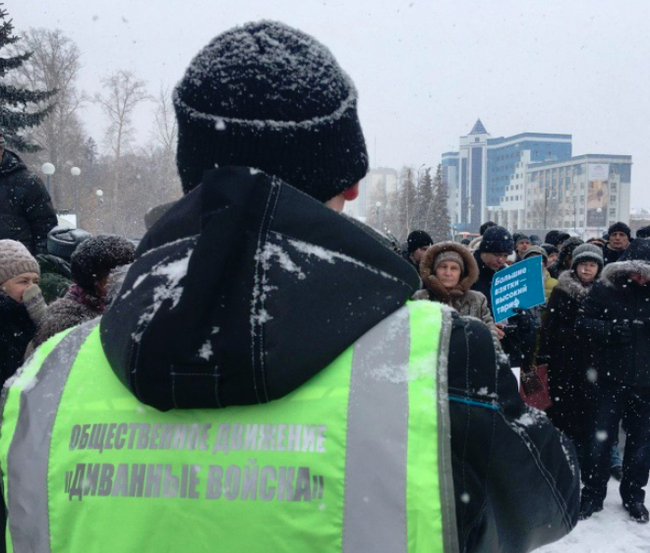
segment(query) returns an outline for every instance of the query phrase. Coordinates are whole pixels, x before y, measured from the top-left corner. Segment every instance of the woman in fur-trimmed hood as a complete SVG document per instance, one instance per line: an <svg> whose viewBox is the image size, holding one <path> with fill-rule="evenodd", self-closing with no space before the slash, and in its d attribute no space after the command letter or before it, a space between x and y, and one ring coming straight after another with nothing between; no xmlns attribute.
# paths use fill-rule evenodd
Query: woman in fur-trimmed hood
<svg viewBox="0 0 650 553"><path fill-rule="evenodd" d="M455 242L448 241L435 244L427 250L420 264L420 275L426 288L418 292L414 297L418 299L428 299L449 305L458 311L461 315L472 316L480 319L490 327L495 333L495 325L485 296L480 292L470 289L479 277L479 269L472 253L464 246ZM448 276L453 272L454 276Z"/></svg>

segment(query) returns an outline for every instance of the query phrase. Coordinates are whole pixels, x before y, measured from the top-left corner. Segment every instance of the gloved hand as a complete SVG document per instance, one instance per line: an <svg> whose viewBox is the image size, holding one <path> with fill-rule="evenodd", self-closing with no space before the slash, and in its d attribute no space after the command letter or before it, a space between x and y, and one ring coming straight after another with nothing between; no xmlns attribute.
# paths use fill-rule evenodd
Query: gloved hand
<svg viewBox="0 0 650 553"><path fill-rule="evenodd" d="M38 326L44 317L47 311L47 306L40 288L37 284L33 284L24 291L22 301L25 306L32 321Z"/></svg>
<svg viewBox="0 0 650 553"><path fill-rule="evenodd" d="M621 345L630 343L632 340L632 329L630 325L624 322L617 322L612 325L610 336L610 339L613 344Z"/></svg>

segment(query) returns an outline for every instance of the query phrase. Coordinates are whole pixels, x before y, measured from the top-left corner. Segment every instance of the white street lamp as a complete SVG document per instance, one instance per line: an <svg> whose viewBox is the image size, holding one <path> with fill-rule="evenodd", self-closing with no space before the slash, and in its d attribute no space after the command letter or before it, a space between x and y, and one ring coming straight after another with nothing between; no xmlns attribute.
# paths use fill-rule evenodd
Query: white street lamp
<svg viewBox="0 0 650 553"><path fill-rule="evenodd" d="M46 187L49 196L50 193L50 177L54 174L56 169L54 165L49 162L47 162L42 165L41 170L46 176Z"/></svg>
<svg viewBox="0 0 650 553"><path fill-rule="evenodd" d="M74 210L77 222L77 228L79 225L78 202L78 194L77 177L80 175L81 171L78 167L71 167L71 174L73 177L74 202Z"/></svg>

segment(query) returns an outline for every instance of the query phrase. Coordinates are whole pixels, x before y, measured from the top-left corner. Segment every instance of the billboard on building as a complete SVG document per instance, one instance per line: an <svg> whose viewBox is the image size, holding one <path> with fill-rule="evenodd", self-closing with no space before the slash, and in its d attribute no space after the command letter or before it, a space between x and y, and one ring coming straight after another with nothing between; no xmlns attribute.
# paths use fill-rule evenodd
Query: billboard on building
<svg viewBox="0 0 650 553"><path fill-rule="evenodd" d="M586 226L591 227L605 227L607 224L607 212L609 193L609 186L608 182L609 176L609 164L588 164L587 173L588 173L587 210Z"/></svg>

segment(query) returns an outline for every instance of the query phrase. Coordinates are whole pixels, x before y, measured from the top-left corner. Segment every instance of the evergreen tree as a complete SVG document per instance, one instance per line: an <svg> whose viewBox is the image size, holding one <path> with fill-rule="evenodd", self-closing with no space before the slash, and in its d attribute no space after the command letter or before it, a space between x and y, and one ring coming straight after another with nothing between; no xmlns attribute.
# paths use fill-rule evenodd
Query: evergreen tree
<svg viewBox="0 0 650 553"><path fill-rule="evenodd" d="M418 199L416 223L414 228L427 231L426 232L430 233L432 224L431 220L432 206L435 194L433 180L431 176L431 168L427 167L423 173L418 184Z"/></svg>
<svg viewBox="0 0 650 553"><path fill-rule="evenodd" d="M451 223L448 208L448 190L447 183L443 181L441 165L439 164L437 168L436 175L434 181L434 197L431 206L431 216L428 220L430 221L430 234L434 242L450 240L450 231Z"/></svg>
<svg viewBox="0 0 650 553"><path fill-rule="evenodd" d="M7 84L5 78L7 72L20 67L33 55L28 51L22 54L5 57L0 57L0 127L5 133L5 137L10 147L20 151L32 152L40 150L38 146L29 143L18 133L23 129L37 127L53 109L53 104L47 105L47 100L56 94L56 90L32 90ZM11 19L7 19L8 12L0 7L0 49L18 42L21 38L13 34L13 24Z"/></svg>
<svg viewBox="0 0 650 553"><path fill-rule="evenodd" d="M410 232L415 229L414 224L416 216L417 204L417 192L413 177L413 170L409 167L403 168L398 189L397 220L397 237L401 240L405 240Z"/></svg>

